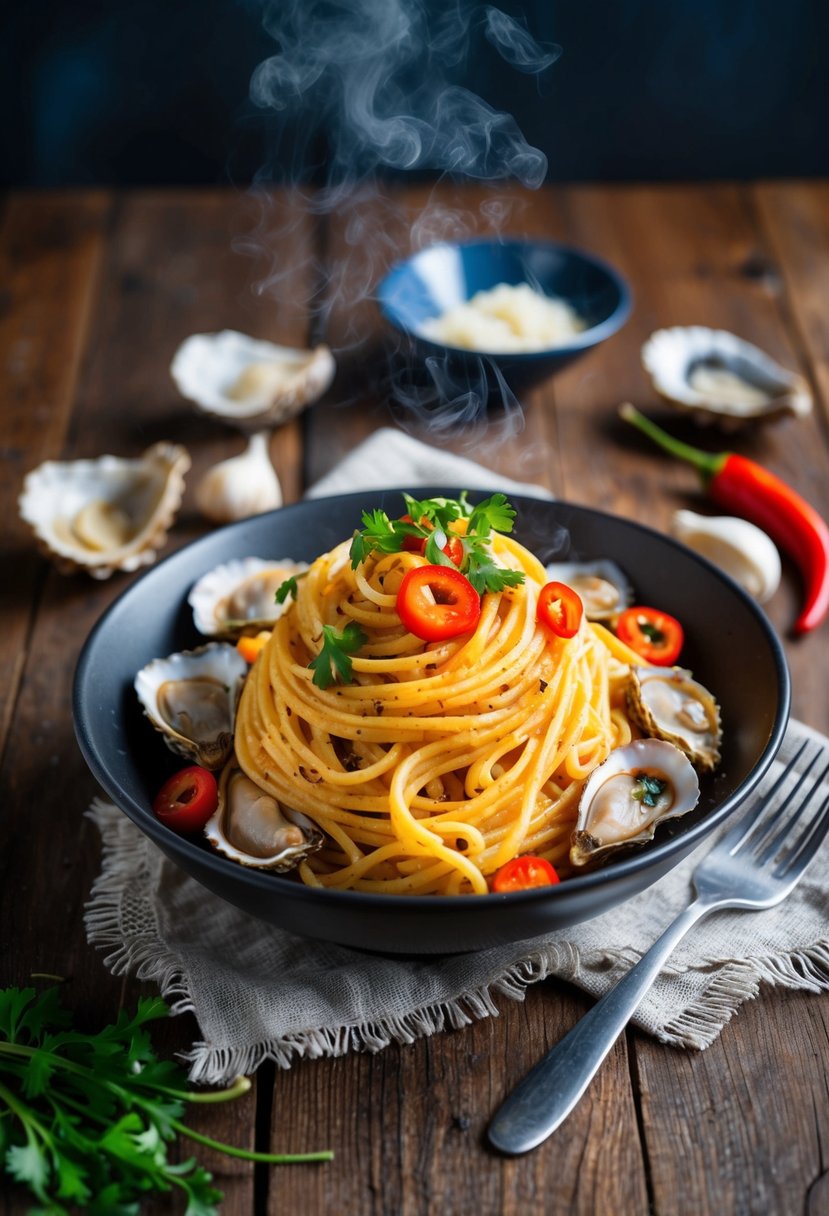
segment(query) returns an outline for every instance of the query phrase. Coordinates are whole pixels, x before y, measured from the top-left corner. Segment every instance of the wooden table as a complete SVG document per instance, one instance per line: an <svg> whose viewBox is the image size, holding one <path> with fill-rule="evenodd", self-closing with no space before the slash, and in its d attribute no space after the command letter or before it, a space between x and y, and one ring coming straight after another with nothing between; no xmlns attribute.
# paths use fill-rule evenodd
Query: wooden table
<svg viewBox="0 0 829 1216"><path fill-rule="evenodd" d="M441 234L432 203L461 207L467 229L484 228L505 197L475 190L454 198L419 187L382 204L369 199L316 220L300 200L274 196L263 206L244 194L218 191L17 195L6 200L1 225L0 406L2 410L3 626L0 641L2 983L26 984L32 971L66 976L65 999L89 1028L99 1027L147 986L112 978L85 939L81 915L100 861L98 834L82 814L96 791L73 739L69 692L79 647L98 616L131 579L63 578L38 554L15 506L24 473L46 459L136 453L160 437L184 442L194 457L185 502L167 551L206 531L192 499L197 479L212 463L242 448L238 435L197 415L177 394L167 372L173 351L188 333L231 327L299 346L322 335L344 351L337 383L322 404L275 432L270 450L289 502L376 427L393 421L378 381L377 315L368 294L384 263L407 248L411 220L419 220L421 236ZM500 1002L500 1016L382 1053L296 1064L288 1073L262 1067L250 1096L232 1106L193 1113L193 1124L209 1134L281 1149L334 1148L335 1164L259 1170L203 1154L226 1194L226 1213L439 1214L617 1213L637 1214L826 1213L829 1208L829 999L781 990L763 991L703 1054L669 1049L633 1030L623 1036L565 1129L524 1159L503 1160L484 1147L484 1127L504 1094L589 1006L586 997L565 985L547 982L532 987L523 1003ZM603 254L630 279L636 307L622 332L524 400L523 429L497 418L441 442L506 474L544 483L559 496L667 526L674 508L697 504L695 476L688 468L663 459L614 419L620 400L656 407L638 359L642 341L663 324L702 323L738 332L809 378L817 398L813 417L760 428L726 441L788 479L829 518L829 183L748 185L577 187L514 196L505 230L550 236ZM795 715L828 731L827 627L786 647L793 675ZM789 628L800 597L796 572L788 565L768 613L781 633ZM171 1051L186 1044L196 1026L185 1016L168 1024L164 1043ZM4 1189L3 1212L25 1212L24 1196Z"/></svg>

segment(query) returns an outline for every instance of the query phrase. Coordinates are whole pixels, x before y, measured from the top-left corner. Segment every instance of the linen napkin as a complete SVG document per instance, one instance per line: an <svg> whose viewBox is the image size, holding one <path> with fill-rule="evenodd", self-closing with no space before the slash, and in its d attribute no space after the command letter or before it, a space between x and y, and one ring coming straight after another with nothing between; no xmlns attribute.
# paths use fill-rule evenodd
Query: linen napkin
<svg viewBox="0 0 829 1216"><path fill-rule="evenodd" d="M468 1024L474 1019L498 1014L500 998L522 999L528 986L552 975L574 983L598 998L609 989L692 898L691 873L711 840L652 887L608 913L577 926L527 941L471 954L415 960L367 955L338 945L300 938L258 921L219 899L173 865L116 807L97 799L88 812L103 836L102 871L93 885L85 916L88 940L106 951L104 962L114 974L130 973L157 984L176 1012L193 1011L202 1035L187 1054L192 1081L219 1084L270 1059L286 1069L294 1059L370 1050ZM676 950L635 1016L635 1023L667 1044L702 1049L713 1041L744 1000L756 997L763 983L818 992L829 989L829 841L790 897L769 912L719 912L695 928ZM375 463L377 434L352 453L346 468L347 482L325 479L330 492L367 485L413 486L439 481L492 489L505 487L505 480L477 466L477 482L445 452L433 456L408 435L395 440L395 461L390 460L386 437L382 441L383 461ZM829 739L792 720L779 755L752 798L760 799L805 737L829 759Z"/></svg>
<svg viewBox="0 0 829 1216"><path fill-rule="evenodd" d="M422 442L395 428L384 427L377 430L345 456L342 461L308 490L306 497L314 498L350 492L356 490L446 484L470 489L499 490L536 497L551 498L550 492L540 485L514 480L498 474L469 459Z"/></svg>

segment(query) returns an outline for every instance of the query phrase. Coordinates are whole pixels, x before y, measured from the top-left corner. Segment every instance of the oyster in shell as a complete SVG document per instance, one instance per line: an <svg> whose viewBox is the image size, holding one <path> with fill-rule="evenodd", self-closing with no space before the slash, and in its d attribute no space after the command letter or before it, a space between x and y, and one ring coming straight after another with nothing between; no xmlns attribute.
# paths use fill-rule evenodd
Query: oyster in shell
<svg viewBox="0 0 829 1216"><path fill-rule="evenodd" d="M653 838L658 823L678 817L693 809L699 799L699 781L693 766L683 752L667 741L649 738L636 740L613 750L605 761L594 770L586 782L580 801L576 828L571 839L570 860L574 866L582 866L619 848L645 842Z"/></svg>
<svg viewBox="0 0 829 1216"><path fill-rule="evenodd" d="M761 349L726 331L693 326L665 329L655 332L642 347L641 358L656 391L669 403L692 414L700 422L718 421L726 428L735 428L749 421L789 414L804 416L812 409L812 397L806 380L799 374L786 370Z"/></svg>
<svg viewBox="0 0 829 1216"><path fill-rule="evenodd" d="M217 770L225 764L232 751L236 708L248 667L236 648L230 644L214 642L192 651L185 651L152 661L135 676L134 687L146 714L171 750L208 769Z"/></svg>
<svg viewBox="0 0 829 1216"><path fill-rule="evenodd" d="M282 806L273 796L256 784L231 760L225 767L220 779L217 809L205 825L204 832L211 845L226 857L245 866L278 871L292 870L303 858L320 847L323 841L323 834L310 820L299 812Z"/></svg>
<svg viewBox="0 0 829 1216"><path fill-rule="evenodd" d="M33 529L39 545L63 574L83 570L100 580L108 577L118 570L133 571L154 561L183 500L184 475L190 466L190 455L184 447L163 441L147 449L140 457L129 459L107 455L94 459L65 462L48 461L27 474L19 501L20 515Z"/></svg>
<svg viewBox="0 0 829 1216"><path fill-rule="evenodd" d="M277 425L292 417L321 396L333 381L336 365L330 349L324 345L308 350L279 346L229 329L218 333L196 334L186 339L179 348L171 364L171 374L181 394L204 412L236 425L258 429L265 425Z"/></svg>
<svg viewBox="0 0 829 1216"><path fill-rule="evenodd" d="M571 587L578 593L584 606L585 614L589 620L609 621L633 602L632 590L624 573L616 563L605 559L592 561L554 562L546 565L546 573L550 579L562 582Z"/></svg>
<svg viewBox="0 0 829 1216"><path fill-rule="evenodd" d="M248 557L223 564L206 573L193 587L188 596L196 628L206 636L234 639L244 635L253 636L271 627L287 608L289 601L281 604L276 603L275 594L284 580L308 570L308 565L288 558L267 560L256 557Z"/></svg>
<svg viewBox="0 0 829 1216"><path fill-rule="evenodd" d="M721 727L719 706L710 692L701 684L693 679L690 671L681 668L651 667L631 667L626 694L630 715L647 735L666 740L680 748L699 771L712 771L720 760Z"/></svg>

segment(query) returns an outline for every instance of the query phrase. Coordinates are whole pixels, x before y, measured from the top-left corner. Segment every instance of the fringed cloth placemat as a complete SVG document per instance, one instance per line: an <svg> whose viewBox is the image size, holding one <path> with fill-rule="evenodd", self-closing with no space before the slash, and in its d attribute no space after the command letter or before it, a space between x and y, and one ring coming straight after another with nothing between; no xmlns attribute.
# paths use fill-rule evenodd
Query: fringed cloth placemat
<svg viewBox="0 0 829 1216"><path fill-rule="evenodd" d="M571 981L597 997L604 993L692 898L690 875L711 841L642 894L594 920L543 937L474 954L416 960L370 956L339 946L300 938L257 921L221 900L177 868L115 807L98 800L89 812L103 835L103 866L86 911L87 938L106 951L105 962L114 974L127 973L155 982L177 1011L193 1011L202 1037L188 1053L192 1081L217 1084L254 1069L267 1058L286 1068L296 1058L380 1050L391 1042L405 1042L498 1013L498 997L523 998L527 986L552 975ZM766 912L722 912L695 928L679 946L638 1012L635 1023L667 1044L701 1049L712 1042L743 1001L755 997L763 983L818 992L829 989L829 847L826 843L790 898ZM790 724L778 759L752 798L760 798L806 735L829 753L829 740L795 721Z"/></svg>

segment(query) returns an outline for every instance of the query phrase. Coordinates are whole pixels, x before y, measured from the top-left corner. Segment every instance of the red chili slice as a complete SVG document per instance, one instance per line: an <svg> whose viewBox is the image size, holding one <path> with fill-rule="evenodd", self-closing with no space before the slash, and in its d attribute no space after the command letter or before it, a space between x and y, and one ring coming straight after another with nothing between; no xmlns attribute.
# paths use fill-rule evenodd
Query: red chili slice
<svg viewBox="0 0 829 1216"><path fill-rule="evenodd" d="M560 880L552 864L546 859L531 855L521 855L508 862L497 871L492 881L493 892L504 893L557 884Z"/></svg>
<svg viewBox="0 0 829 1216"><path fill-rule="evenodd" d="M656 665L672 665L678 658L684 643L684 631L678 620L664 612L645 606L633 606L621 612L616 625L616 631L618 638L647 661Z"/></svg>
<svg viewBox="0 0 829 1216"><path fill-rule="evenodd" d="M478 621L481 609L480 597L468 579L454 568L434 565L414 567L403 578L397 596L396 607L402 622L408 631L425 641L442 641L473 631Z"/></svg>
<svg viewBox="0 0 829 1216"><path fill-rule="evenodd" d="M458 567L462 565L465 555L462 541L459 536L450 535L441 551ZM427 538L414 535L406 535L403 540L402 547L403 551L415 553L421 555L425 553ZM401 522L412 523L411 515L406 514L401 517ZM432 529L427 519L423 519L420 526Z"/></svg>
<svg viewBox="0 0 829 1216"><path fill-rule="evenodd" d="M537 616L539 621L562 639L570 639L578 632L583 614L583 603L577 592L564 583L554 581L545 585L540 593L537 606Z"/></svg>
<svg viewBox="0 0 829 1216"><path fill-rule="evenodd" d="M189 766L176 773L165 782L153 801L153 811L159 820L174 831L184 835L198 833L216 809L218 801L218 791L216 779L212 772L199 766Z"/></svg>

